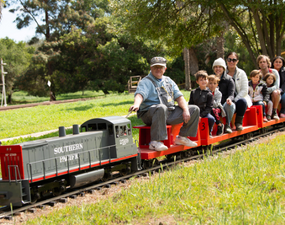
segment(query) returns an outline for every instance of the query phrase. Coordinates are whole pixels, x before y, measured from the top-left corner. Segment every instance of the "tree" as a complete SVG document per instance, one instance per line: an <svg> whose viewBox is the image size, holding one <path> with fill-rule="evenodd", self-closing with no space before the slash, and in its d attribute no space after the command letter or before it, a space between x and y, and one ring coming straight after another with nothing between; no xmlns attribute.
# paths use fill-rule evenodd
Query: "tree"
<svg viewBox="0 0 285 225"><path fill-rule="evenodd" d="M285 4L282 0L259 1L249 0L241 2L239 1L227 1L217 1L219 6L225 17L238 33L246 47L249 53L252 60L255 64L257 66L255 58L261 53L267 55L272 59L276 55L281 55L281 44L285 29L284 12L285 8Z"/></svg>
<svg viewBox="0 0 285 225"><path fill-rule="evenodd" d="M46 43L37 54L34 58L44 58L46 64L45 77L52 79L55 69L54 58L60 53L56 51L60 37L71 32L72 29L84 29L97 18L108 12L108 0L82 0L78 1L74 0L65 0L61 1L53 0L41 0L37 1L23 0L20 1L21 7L16 6L20 2L16 0L10 0L8 5L15 6L9 11L17 14L16 22L19 29L29 26L32 21L37 23L36 33L44 35ZM52 81L51 92L55 95L55 86L53 80ZM33 38L30 43L35 43L38 38ZM43 51L47 49L47 53Z"/></svg>
<svg viewBox="0 0 285 225"><path fill-rule="evenodd" d="M4 2L4 0L0 0L0 22L2 18L2 9Z"/></svg>
<svg viewBox="0 0 285 225"><path fill-rule="evenodd" d="M33 47L26 47L26 44L23 42L16 43L12 40L6 37L7 38L1 39L0 40L0 58L3 58L4 62L8 65L5 66L5 71L8 73L5 76L6 90L8 98L8 103L11 103L12 94L15 87L14 84L19 77L24 73L25 73L30 64L34 49Z"/></svg>
<svg viewBox="0 0 285 225"><path fill-rule="evenodd" d="M256 58L260 53L268 55L272 58L275 55L281 55L282 38L285 30L284 11L285 3L280 0L261 1L249 0L244 1L232 0L213 0L209 1L201 0L188 0L182 1L184 6L181 6L180 1L166 0L156 0L152 1L144 0L126 0L122 1L113 1L113 6L119 13L124 15L128 21L128 27L132 33L164 39L166 43L181 52L184 47L190 47L200 43L204 40L226 29L223 22L226 21L236 30L247 49L252 61L256 65Z"/></svg>

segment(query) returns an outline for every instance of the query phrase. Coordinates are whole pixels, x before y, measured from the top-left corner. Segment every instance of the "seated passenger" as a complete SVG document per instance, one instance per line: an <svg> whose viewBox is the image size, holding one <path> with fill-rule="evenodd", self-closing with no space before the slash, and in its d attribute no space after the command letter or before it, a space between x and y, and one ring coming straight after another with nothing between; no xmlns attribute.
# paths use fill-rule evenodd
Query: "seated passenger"
<svg viewBox="0 0 285 225"><path fill-rule="evenodd" d="M226 72L226 65L225 61L221 58L219 58L214 61L213 65L213 69L216 76L220 79L219 86L219 90L222 94L222 98L221 103L226 113L227 119L226 117L225 132L228 133L232 133L232 128L231 130L230 124L236 108L234 101L235 84L234 83L233 79Z"/></svg>
<svg viewBox="0 0 285 225"><path fill-rule="evenodd" d="M227 55L226 59L227 63L227 74L233 78L235 85L235 96L234 100L233 100L236 106L236 115L235 122L236 130L243 130L243 125L242 127L244 115L248 107L251 107L252 103L250 98L248 95L248 79L246 74L244 70L240 69L237 65L239 61L237 53L233 52L231 52Z"/></svg>
<svg viewBox="0 0 285 225"><path fill-rule="evenodd" d="M275 81L273 86L267 89L271 89L272 90L271 97L273 104L273 109L272 118L276 120L279 120L279 117L277 113L277 108L280 101L281 93L279 89L280 84L280 80L278 72L274 69L270 69L271 63L269 57L265 55L259 55L257 58L257 63L259 67L261 72L262 78L269 72L274 74L276 78L276 81Z"/></svg>
<svg viewBox="0 0 285 225"><path fill-rule="evenodd" d="M167 134L166 123L171 125L183 123L179 133L175 140L175 144L193 147L198 145L187 137L190 136L195 137L197 134L199 119L199 108L194 105L187 105L187 103L175 82L171 79L163 75L166 70L166 60L162 57L155 57L151 59L150 71L149 75L144 78L139 82L135 95L134 104L130 107L129 111L136 111L138 118L141 118L143 122L151 127L151 141L149 145L149 149L157 151L163 151L169 148L160 141L168 139ZM178 102L178 106L174 105L174 100Z"/></svg>
<svg viewBox="0 0 285 225"><path fill-rule="evenodd" d="M225 117L226 115L222 105L221 106L221 101L222 95L220 91L219 92L218 84L220 80L219 78L214 75L210 75L208 78L209 82L208 81L208 86L213 96L213 107L211 111L211 114L215 117L217 128L216 136L217 135L222 135L224 132L224 126L222 122L220 120L220 115L222 115L222 117Z"/></svg>
<svg viewBox="0 0 285 225"><path fill-rule="evenodd" d="M211 113L213 105L213 96L211 92L207 86L208 84L208 75L206 71L202 70L198 71L195 75L196 79L196 83L200 86L199 87L191 91L190 95L190 99L188 103L190 106L190 104L194 104L198 106L200 110L200 118L208 118L210 136L211 135L212 129L215 122L215 118L211 115Z"/></svg>
<svg viewBox="0 0 285 225"><path fill-rule="evenodd" d="M261 72L258 70L254 70L250 73L250 77L251 81L249 81L249 95L251 98L254 106L255 105L262 105L263 111L263 120L264 122L268 122L267 118L266 117L265 107L269 99L269 95L267 89L266 84L261 80L262 76Z"/></svg>
<svg viewBox="0 0 285 225"><path fill-rule="evenodd" d="M276 78L274 74L272 73L268 73L264 76L263 80L266 82L267 88L267 90L270 96L270 98L268 102L267 107L267 113L266 117L268 121L271 120L272 113L273 109L273 103L270 99L271 99L272 89L269 88L272 87L273 87L276 80Z"/></svg>

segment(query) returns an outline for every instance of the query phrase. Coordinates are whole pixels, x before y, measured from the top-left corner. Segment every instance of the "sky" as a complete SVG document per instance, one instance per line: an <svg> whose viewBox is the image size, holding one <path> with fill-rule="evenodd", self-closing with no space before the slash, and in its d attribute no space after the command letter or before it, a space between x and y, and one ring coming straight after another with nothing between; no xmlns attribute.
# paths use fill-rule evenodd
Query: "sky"
<svg viewBox="0 0 285 225"><path fill-rule="evenodd" d="M12 39L17 42L22 41L29 41L34 35L35 37L35 30L36 24L35 22L30 26L26 28L22 28L21 30L17 29L16 25L17 24L12 22L16 19L16 14L10 13L8 8L3 8L2 13L2 18L0 22L0 38L5 38L6 36L11 39Z"/></svg>

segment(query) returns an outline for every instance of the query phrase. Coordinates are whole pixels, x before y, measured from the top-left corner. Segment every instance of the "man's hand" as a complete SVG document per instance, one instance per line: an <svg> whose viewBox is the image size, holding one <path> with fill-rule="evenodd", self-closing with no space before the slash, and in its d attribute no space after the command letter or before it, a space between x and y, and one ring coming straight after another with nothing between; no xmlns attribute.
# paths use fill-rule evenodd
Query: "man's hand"
<svg viewBox="0 0 285 225"><path fill-rule="evenodd" d="M133 111L137 112L139 109L139 105L133 105L129 108L129 112L132 111Z"/></svg>
<svg viewBox="0 0 285 225"><path fill-rule="evenodd" d="M189 123L188 122L190 119L190 114L188 108L187 110L183 110L183 114L181 115L183 115L183 119L185 123Z"/></svg>

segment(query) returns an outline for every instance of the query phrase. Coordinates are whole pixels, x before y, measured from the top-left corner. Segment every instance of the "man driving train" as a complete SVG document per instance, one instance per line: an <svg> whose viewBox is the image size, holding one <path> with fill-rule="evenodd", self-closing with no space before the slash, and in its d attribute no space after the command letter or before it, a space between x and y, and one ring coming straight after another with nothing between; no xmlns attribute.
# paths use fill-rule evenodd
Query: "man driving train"
<svg viewBox="0 0 285 225"><path fill-rule="evenodd" d="M140 117L145 124L151 126L151 141L149 145L149 149L157 151L163 151L169 149L161 141L167 139L167 133L166 124L174 125L175 124L183 123L179 133L175 140L175 144L193 147L197 146L197 144L186 137L195 137L197 133L199 118L199 108L194 105L188 105L177 85L172 79L164 75L166 69L166 59L162 57L155 57L151 59L150 66L150 73L139 82L137 89L135 93L134 104L130 107L129 111L136 111L139 119ZM178 102L178 106L174 105L174 101Z"/></svg>

